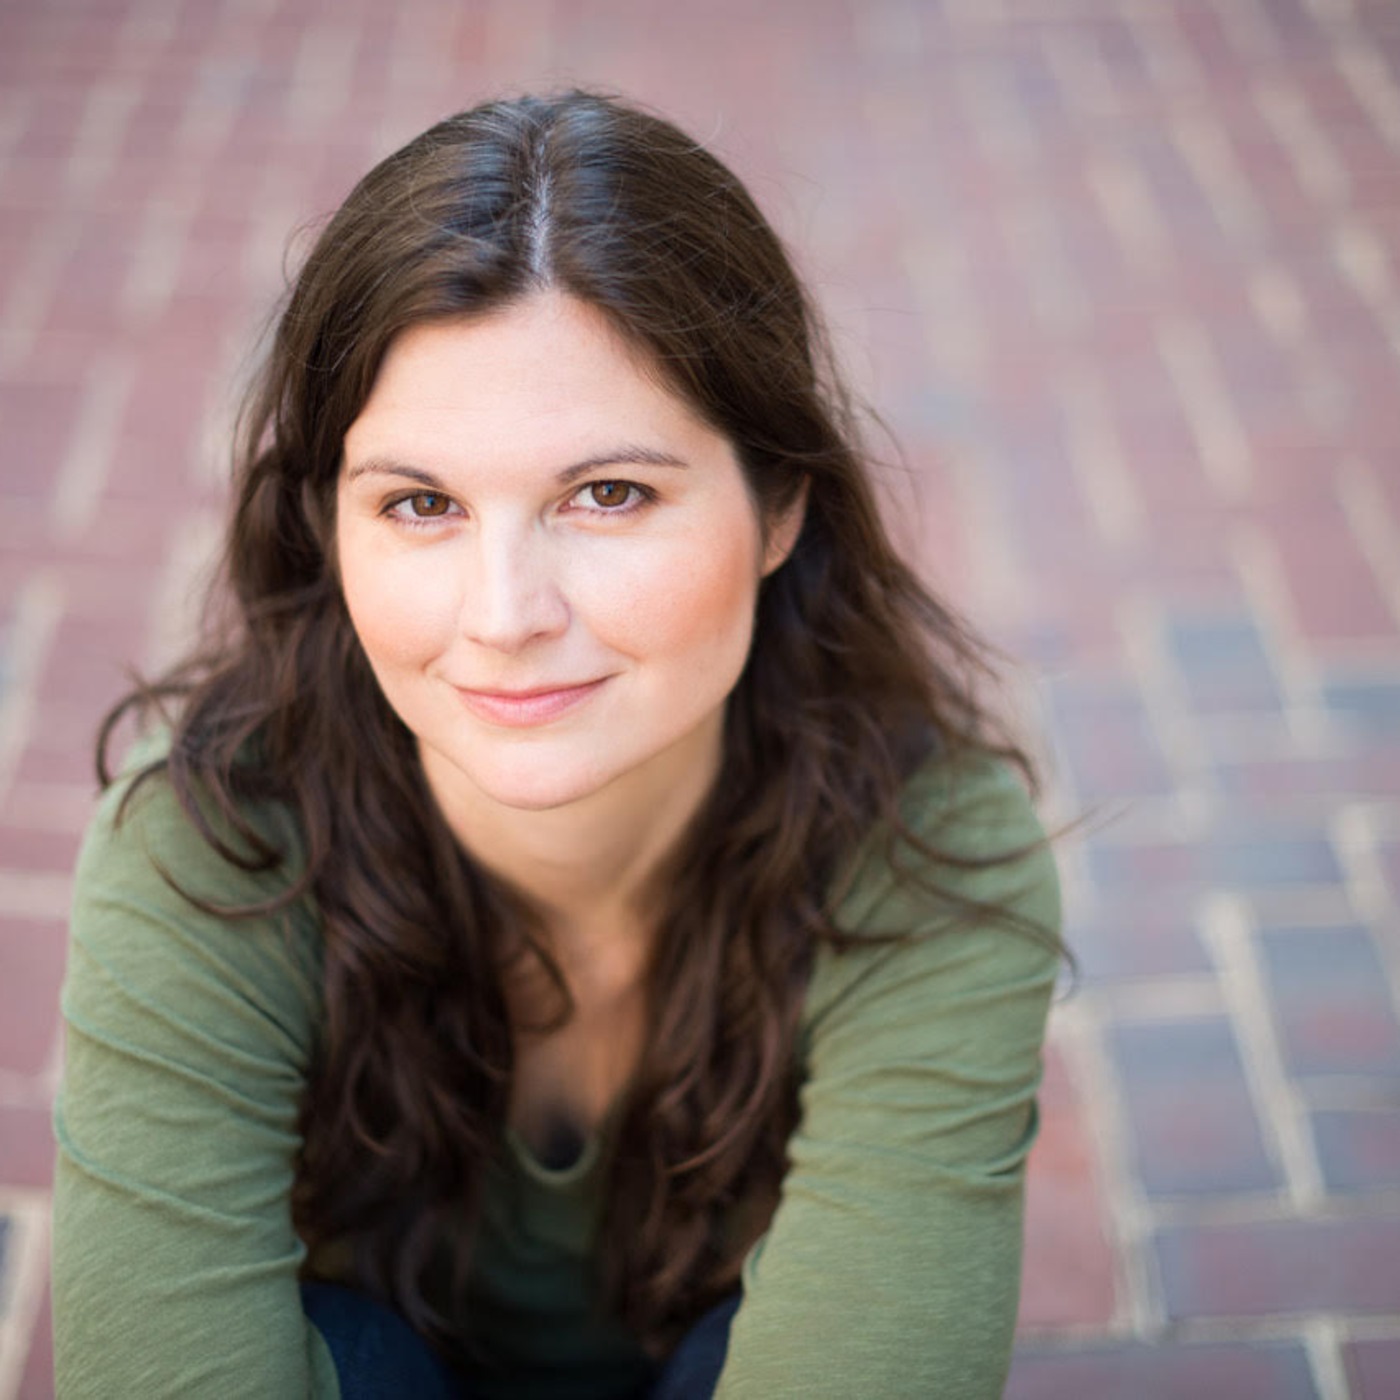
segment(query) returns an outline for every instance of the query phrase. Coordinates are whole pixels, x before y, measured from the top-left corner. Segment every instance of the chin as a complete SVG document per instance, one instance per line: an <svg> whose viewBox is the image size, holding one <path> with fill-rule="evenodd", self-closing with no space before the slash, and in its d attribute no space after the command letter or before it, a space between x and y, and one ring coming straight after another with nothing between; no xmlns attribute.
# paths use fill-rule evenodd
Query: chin
<svg viewBox="0 0 1400 1400"><path fill-rule="evenodd" d="M466 780L488 801L500 806L521 811L547 811L563 808L585 800L606 788L614 775L589 768L571 770L556 764L538 764L527 759L484 770L461 769Z"/></svg>

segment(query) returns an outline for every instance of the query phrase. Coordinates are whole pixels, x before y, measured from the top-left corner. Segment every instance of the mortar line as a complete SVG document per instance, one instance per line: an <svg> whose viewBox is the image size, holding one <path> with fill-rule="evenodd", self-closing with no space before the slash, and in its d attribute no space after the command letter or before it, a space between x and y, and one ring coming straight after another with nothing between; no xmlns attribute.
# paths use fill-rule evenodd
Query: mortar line
<svg viewBox="0 0 1400 1400"><path fill-rule="evenodd" d="M1340 1329L1349 1327L1352 1319L1333 1314L1313 1314L1284 1314L1272 1316L1228 1315L1222 1317L1182 1319L1173 1325L1173 1340L1186 1345L1198 1345L1223 1342L1251 1344L1264 1341L1302 1342L1306 1353L1305 1330L1313 1320L1327 1322ZM1387 1338L1400 1334L1400 1330L1387 1330L1383 1325L1371 1334ZM1233 1396L1220 1396L1202 1393L1201 1400L1233 1400Z"/></svg>
<svg viewBox="0 0 1400 1400"><path fill-rule="evenodd" d="M86 94L83 114L64 163L64 184L69 195L87 196L111 169L117 150L124 138L133 112L143 96L148 75L133 73L125 68L116 74L99 79L90 86Z"/></svg>
<svg viewBox="0 0 1400 1400"><path fill-rule="evenodd" d="M1296 350L1308 331L1308 320L1306 307L1295 279L1286 268L1271 260L1261 259L1247 274L1250 305L1255 318L1276 343L1288 350Z"/></svg>
<svg viewBox="0 0 1400 1400"><path fill-rule="evenodd" d="M38 223L31 237L28 251L9 282L9 294L0 310L0 375L12 373L22 365L30 355L57 283L60 271L77 248L84 221L82 210L60 206Z"/></svg>
<svg viewBox="0 0 1400 1400"><path fill-rule="evenodd" d="M1219 794L1207 746L1193 720L1184 687L1166 651L1162 634L1160 603L1139 594L1130 594L1116 608L1117 624L1130 672L1137 681L1148 720L1159 741L1166 765L1175 779L1177 807L1188 835L1194 835Z"/></svg>
<svg viewBox="0 0 1400 1400"><path fill-rule="evenodd" d="M1085 162L1084 179L1099 210L1128 262L1143 272L1154 272L1167 263L1170 243L1168 229L1146 182L1138 168L1111 150L1091 148Z"/></svg>
<svg viewBox="0 0 1400 1400"><path fill-rule="evenodd" d="M180 269L193 218L201 197L199 185L175 167L169 181L170 191L157 193L145 202L140 232L126 268L119 294L123 312L137 322L153 320L168 304Z"/></svg>
<svg viewBox="0 0 1400 1400"><path fill-rule="evenodd" d="M1095 1009L1078 994L1075 1002L1060 1005L1056 1010L1058 1040L1091 1141L1096 1149L1096 1162L1106 1218L1103 1222L1115 1269L1115 1305L1110 1331L1148 1338L1157 1333L1166 1321L1151 1243L1155 1224L1152 1211L1132 1168L1125 1114L1102 1021Z"/></svg>
<svg viewBox="0 0 1400 1400"><path fill-rule="evenodd" d="M1341 462L1336 475L1336 489L1346 521L1396 623L1400 629L1400 529L1391 517L1388 505L1370 465L1352 457Z"/></svg>
<svg viewBox="0 0 1400 1400"><path fill-rule="evenodd" d="M1303 1330L1305 1349L1318 1391L1319 1400L1350 1400L1350 1390L1341 1351L1341 1333L1336 1320L1329 1316L1305 1319Z"/></svg>
<svg viewBox="0 0 1400 1400"><path fill-rule="evenodd" d="M1327 242L1328 255L1332 264L1360 295L1361 300L1390 348L1393 358L1400 363L1400 306L1397 302L1388 254L1369 223L1355 211L1349 211L1333 221Z"/></svg>
<svg viewBox="0 0 1400 1400"><path fill-rule="evenodd" d="M1322 683L1311 652L1304 643L1294 621L1292 597L1275 549L1256 523L1237 525L1229 536L1228 549L1251 610L1257 622L1268 655L1278 675L1286 698L1285 722L1302 752L1313 753L1325 748L1331 729L1322 696Z"/></svg>
<svg viewBox="0 0 1400 1400"><path fill-rule="evenodd" d="M1262 60L1271 61L1278 59L1281 50L1277 31L1262 0L1228 0L1215 11L1219 16L1242 67Z"/></svg>
<svg viewBox="0 0 1400 1400"><path fill-rule="evenodd" d="M1208 972L1168 976L1157 975L1138 981L1127 980L1106 984L1095 984L1091 995L1095 1006L1102 1008L1115 1020L1128 1019L1138 1022L1197 1020L1216 1018L1225 1014L1226 1008L1217 978Z"/></svg>
<svg viewBox="0 0 1400 1400"><path fill-rule="evenodd" d="M1199 63L1182 36L1169 7L1157 5L1145 6L1132 0L1118 0L1116 8L1118 18L1131 33L1148 67L1152 82L1163 95L1177 89L1198 89L1202 80Z"/></svg>
<svg viewBox="0 0 1400 1400"><path fill-rule="evenodd" d="M1293 168L1300 186L1316 204L1326 211L1344 202L1350 191L1350 180L1323 128L1316 121L1304 97L1293 87L1271 78L1250 84L1251 103L1275 136Z"/></svg>
<svg viewBox="0 0 1400 1400"><path fill-rule="evenodd" d="M110 350L99 359L86 378L83 398L70 442L58 470L49 505L50 526L56 539L64 544L78 538L92 525L110 471L121 421L135 378L135 365L128 353Z"/></svg>
<svg viewBox="0 0 1400 1400"><path fill-rule="evenodd" d="M1199 461L1212 488L1226 501L1238 500L1250 493L1254 474L1252 456L1244 430L1219 373L1214 351L1204 327L1171 311L1156 321L1155 341L1199 452Z"/></svg>
<svg viewBox="0 0 1400 1400"><path fill-rule="evenodd" d="M859 5L852 7L851 18L857 47L862 56L875 61L907 59L922 53L923 33L920 11L913 0L890 0L882 5Z"/></svg>
<svg viewBox="0 0 1400 1400"><path fill-rule="evenodd" d="M1108 64L1098 50L1087 45L1080 35L1047 29L1041 43L1041 50L1054 79L1064 97L1067 108L1078 115L1100 115L1117 111L1121 104L1119 93Z"/></svg>
<svg viewBox="0 0 1400 1400"><path fill-rule="evenodd" d="M1153 1202L1158 1228L1204 1229L1215 1230L1239 1227L1346 1224L1368 1224L1391 1221L1400 1207L1400 1189L1392 1188L1345 1196L1327 1196L1321 1207L1303 1220L1283 1190L1240 1192L1221 1197L1180 1196L1160 1198Z"/></svg>
<svg viewBox="0 0 1400 1400"><path fill-rule="evenodd" d="M1332 824L1332 839L1343 867L1347 890L1356 913L1372 933L1372 942L1386 978L1392 1010L1400 1018L1400 918L1376 854L1375 834L1370 812L1361 804L1347 804L1335 814Z"/></svg>
<svg viewBox="0 0 1400 1400"><path fill-rule="evenodd" d="M1378 134L1391 146L1400 149L1400 92L1388 72L1384 61L1369 48L1364 40L1348 34L1335 48L1335 65L1372 122Z"/></svg>
<svg viewBox="0 0 1400 1400"><path fill-rule="evenodd" d="M1141 495L1127 465L1120 438L1106 409L1102 387L1082 364L1070 363L1058 374L1053 392L1064 421L1071 465L1089 514L1104 542L1118 550L1124 550L1141 541L1145 512Z"/></svg>
<svg viewBox="0 0 1400 1400"><path fill-rule="evenodd" d="M1077 275L1064 257L1059 244L1054 216L1033 187L1029 187L1022 172L1017 172L1019 177L1014 200L1009 202L1001 222L1014 259L1027 274L1035 313L1048 328L1047 333L1065 339L1089 323L1090 316L1089 303Z"/></svg>
<svg viewBox="0 0 1400 1400"><path fill-rule="evenodd" d="M988 69L958 66L951 76L959 107L966 113L987 161L1005 166L1022 169L1036 153L1036 134L1005 84L997 80Z"/></svg>
<svg viewBox="0 0 1400 1400"><path fill-rule="evenodd" d="M8 790L34 716L37 681L64 608L64 595L55 570L43 569L30 576L22 587L15 605L10 636L7 644L12 674L0 700L0 794Z"/></svg>
<svg viewBox="0 0 1400 1400"><path fill-rule="evenodd" d="M1245 1077L1260 1117L1260 1127L1283 1173L1289 1199L1298 1215L1312 1214L1326 1197L1322 1171L1302 1100L1289 1080L1272 1015L1268 991L1251 934L1252 920L1244 901L1232 894L1216 894L1206 901L1201 931L1220 971L1222 990L1235 1031Z"/></svg>
<svg viewBox="0 0 1400 1400"><path fill-rule="evenodd" d="M1220 122L1197 101L1168 113L1167 126L1172 141L1198 183L1223 229L1248 251L1255 250L1260 242L1264 219L1244 174L1240 171Z"/></svg>
<svg viewBox="0 0 1400 1400"><path fill-rule="evenodd" d="M283 109L283 116L299 140L310 141L323 130L346 100L353 74L354 52L359 37L358 32L346 25L342 17L336 16L330 21L309 25L303 33L295 55Z"/></svg>
<svg viewBox="0 0 1400 1400"><path fill-rule="evenodd" d="M0 1396L8 1400L17 1395L42 1300L48 1272L49 1194L0 1186L0 1209L11 1221L11 1234L7 1241L0 1282L0 1387Z"/></svg>
<svg viewBox="0 0 1400 1400"><path fill-rule="evenodd" d="M143 674L159 674L186 653L200 630L203 607L218 564L223 532L221 515L209 510L187 511L181 528L173 532L162 570L148 607L147 643L143 653Z"/></svg>

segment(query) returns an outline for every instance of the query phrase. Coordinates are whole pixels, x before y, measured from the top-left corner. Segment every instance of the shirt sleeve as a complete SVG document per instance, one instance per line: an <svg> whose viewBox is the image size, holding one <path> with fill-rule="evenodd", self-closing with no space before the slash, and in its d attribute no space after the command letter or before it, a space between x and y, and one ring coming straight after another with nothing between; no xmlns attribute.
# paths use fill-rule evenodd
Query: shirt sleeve
<svg viewBox="0 0 1400 1400"><path fill-rule="evenodd" d="M60 1400L338 1396L330 1352L302 1312L296 1274L305 1250L289 1219L297 1112L311 1053L318 978L306 922L288 914L238 919L203 913L164 880L162 868L191 893L222 905L268 898L291 878L285 871L250 876L221 858L199 835L161 775L140 786L120 825L114 819L120 789L108 792L89 831L76 875L63 1009L67 1060L54 1114L58 1153L54 1189L53 1290L56 1387Z"/></svg>
<svg viewBox="0 0 1400 1400"><path fill-rule="evenodd" d="M992 1400L1005 1386L1019 1292L1024 1166L1034 1132L1043 1034L1059 958L1050 946L1000 920L973 914L950 920L947 904L895 876L874 856L843 909L850 931L923 934L901 944L874 943L819 957L808 998L808 1054L799 1125L790 1142L790 1167L770 1229L744 1262L742 1305L735 1319L716 1400L823 1400L865 1395L894 1400ZM1044 840L1027 795L1008 769L988 761L957 783L915 784L910 822L944 849L971 856L1011 852ZM969 899L1003 905L1051 934L1059 931L1059 892L1053 861L1042 843L1022 858L976 870L939 869L940 883Z"/></svg>

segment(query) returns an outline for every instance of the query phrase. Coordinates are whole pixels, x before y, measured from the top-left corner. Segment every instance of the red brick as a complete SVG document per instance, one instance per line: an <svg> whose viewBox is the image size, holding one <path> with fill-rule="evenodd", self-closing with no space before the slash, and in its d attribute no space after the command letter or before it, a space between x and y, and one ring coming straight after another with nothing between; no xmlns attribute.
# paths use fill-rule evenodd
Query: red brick
<svg viewBox="0 0 1400 1400"><path fill-rule="evenodd" d="M97 518L84 533L68 543L64 553L70 576L90 586L81 595L90 598L93 579L84 574L90 568L104 569L119 589L125 583L124 575L133 570L146 573L149 599L152 586L158 583L169 543L189 518L185 511L168 513L153 510L148 502L134 504L104 502ZM78 616L90 615L73 606L69 611Z"/></svg>
<svg viewBox="0 0 1400 1400"><path fill-rule="evenodd" d="M61 159L67 155L82 116L85 96L80 92L65 91L60 88L32 91L29 119L19 136L15 148L18 153L31 157Z"/></svg>
<svg viewBox="0 0 1400 1400"><path fill-rule="evenodd" d="M1298 388L1296 363L1288 351L1261 335L1257 326L1241 317L1236 323L1215 328L1213 338L1218 367L1235 409L1247 424L1276 422L1281 415L1288 415ZM1236 274L1235 285L1238 291L1245 285Z"/></svg>
<svg viewBox="0 0 1400 1400"><path fill-rule="evenodd" d="M1267 532L1277 549L1286 574L1293 614L1301 630L1311 640L1326 642L1372 638L1394 638L1397 623L1383 599L1374 574L1349 529L1332 514L1313 510L1288 522L1275 521Z"/></svg>
<svg viewBox="0 0 1400 1400"><path fill-rule="evenodd" d="M1114 672L1097 679L1080 667L1071 675L1050 684L1056 734L1069 771L1066 775L1079 799L1088 803L1147 794L1171 794L1175 784L1139 688Z"/></svg>
<svg viewBox="0 0 1400 1400"><path fill-rule="evenodd" d="M62 923L0 917L0 964L5 974L0 981L0 1070L35 1076L47 1067L58 1029L58 998L66 957L66 932Z"/></svg>
<svg viewBox="0 0 1400 1400"><path fill-rule="evenodd" d="M0 822L0 868L35 872L39 871L64 872L71 870L76 858L79 841L76 833L29 827Z"/></svg>
<svg viewBox="0 0 1400 1400"><path fill-rule="evenodd" d="M1320 798L1332 803L1339 792L1354 797L1390 798L1400 787L1400 744L1383 745L1372 740L1353 756L1318 758L1292 755L1280 756L1217 758L1211 768L1225 796L1272 811L1286 810L1290 804L1299 808L1316 807Z"/></svg>
<svg viewBox="0 0 1400 1400"><path fill-rule="evenodd" d="M1367 1191L1400 1188L1400 1109L1377 1107L1373 1109L1318 1111L1312 1115L1313 1129L1325 1181L1329 1189L1336 1191L1358 1190Z"/></svg>
<svg viewBox="0 0 1400 1400"><path fill-rule="evenodd" d="M44 1104L37 1106L16 1106L0 1105L0 1183L4 1186L48 1191L52 1182L54 1158L51 1105Z"/></svg>
<svg viewBox="0 0 1400 1400"><path fill-rule="evenodd" d="M48 305L44 330L49 334L96 329L115 344L130 322L120 302L126 273L134 248L139 223L134 211L100 211L87 220L75 247L63 266Z"/></svg>
<svg viewBox="0 0 1400 1400"><path fill-rule="evenodd" d="M79 834L84 830L91 816L95 800L96 780L94 775L89 782L79 786L53 786L12 783L0 798L0 820L8 824Z"/></svg>
<svg viewBox="0 0 1400 1400"><path fill-rule="evenodd" d="M1269 925L1260 929L1258 936L1261 959L1267 976L1286 1065L1293 1074L1301 1076L1335 1075L1370 1076L1379 1083L1391 1083L1400 1072L1400 1021L1386 989L1386 976L1380 953L1368 930L1358 925L1290 927Z"/></svg>
<svg viewBox="0 0 1400 1400"><path fill-rule="evenodd" d="M1351 1400L1394 1400L1397 1377L1400 1377L1400 1338L1352 1340L1342 1347L1347 1376L1351 1388Z"/></svg>
<svg viewBox="0 0 1400 1400"><path fill-rule="evenodd" d="M145 467L160 479L160 463L155 454L191 453L200 427L217 345L207 325L191 334L176 321L165 320L153 335L144 354L121 427L124 450L136 447L145 454ZM140 469L140 457L132 464Z"/></svg>
<svg viewBox="0 0 1400 1400"><path fill-rule="evenodd" d="M1238 889L1253 892L1303 886L1341 886L1344 876L1331 842L1315 821L1284 822L1257 816L1245 827L1222 819L1215 835L1194 841L1166 841L1139 844L1128 841L1099 838L1086 842L1089 872L1110 896L1131 887L1156 889L1161 887Z"/></svg>
<svg viewBox="0 0 1400 1400"><path fill-rule="evenodd" d="M1382 840L1377 843L1377 859L1390 891L1392 901L1400 906L1400 841L1390 840Z"/></svg>
<svg viewBox="0 0 1400 1400"><path fill-rule="evenodd" d="M154 532L150 532L153 542L144 558L120 560L81 557L76 546L67 548L61 576L67 615L79 621L99 621L129 628L145 620L164 578L164 541ZM109 518L114 513L104 508L103 515Z"/></svg>
<svg viewBox="0 0 1400 1400"><path fill-rule="evenodd" d="M1006 1400L1319 1400L1302 1342L1267 1341L1190 1345L1166 1343L1154 1346L1133 1343L1069 1348L1059 1352L1026 1349L1017 1352L1004 1395Z"/></svg>
<svg viewBox="0 0 1400 1400"><path fill-rule="evenodd" d="M1280 712L1283 701L1278 679L1254 617L1245 611L1203 613L1174 609L1164 618L1164 643L1191 706L1199 712Z"/></svg>
<svg viewBox="0 0 1400 1400"><path fill-rule="evenodd" d="M1174 898L1164 892L1147 901L1125 895L1108 901L1096 899L1092 912L1070 919L1065 936L1084 976L1089 981L1213 975L1215 968L1201 941L1192 898Z"/></svg>
<svg viewBox="0 0 1400 1400"><path fill-rule="evenodd" d="M39 700L79 704L95 717L105 709L108 699L129 688L128 670L145 649L145 619L138 615L119 624L106 620L92 622L72 617L63 618L53 636L36 687Z"/></svg>
<svg viewBox="0 0 1400 1400"><path fill-rule="evenodd" d="M1259 1120L1230 1025L1219 1017L1188 1020L1120 1023L1112 1027L1110 1043L1132 1133L1137 1174L1147 1192L1155 1196L1200 1196L1273 1190L1280 1185L1277 1170L1265 1148Z"/></svg>
<svg viewBox="0 0 1400 1400"><path fill-rule="evenodd" d="M1018 1326L1037 1331L1062 1326L1105 1325L1113 1315L1115 1300L1115 1263L1107 1235L1107 1213L1097 1178L1097 1156L1079 1102L1063 1062L1052 1046L1047 1056L1046 1074L1039 1097L1040 1132L1030 1160L1027 1184L1026 1246Z"/></svg>
<svg viewBox="0 0 1400 1400"><path fill-rule="evenodd" d="M46 1284L42 1290L39 1311L34 1323L24 1368L14 1400L53 1400L54 1394L52 1317L50 1291Z"/></svg>
<svg viewBox="0 0 1400 1400"><path fill-rule="evenodd" d="M1197 1317L1248 1317L1326 1312L1393 1314L1400 1311L1400 1272L1394 1265L1400 1254L1400 1217L1379 1216L1336 1220L1287 1220L1246 1224L1166 1228L1158 1234L1156 1244L1169 1316L1175 1320Z"/></svg>
<svg viewBox="0 0 1400 1400"><path fill-rule="evenodd" d="M79 410L82 391L75 382L13 381L0 384L0 429L4 434L5 447L3 485L6 497L36 496L48 501Z"/></svg>

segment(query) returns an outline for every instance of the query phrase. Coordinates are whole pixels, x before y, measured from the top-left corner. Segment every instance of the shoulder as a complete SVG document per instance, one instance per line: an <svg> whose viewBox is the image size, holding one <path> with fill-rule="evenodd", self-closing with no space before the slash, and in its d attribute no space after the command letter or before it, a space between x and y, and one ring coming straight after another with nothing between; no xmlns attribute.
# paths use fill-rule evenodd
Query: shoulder
<svg viewBox="0 0 1400 1400"><path fill-rule="evenodd" d="M159 736L136 747L123 774L104 792L88 828L75 872L64 1008L69 1018L104 1017L116 1006L184 1002L199 995L212 1015L219 994L235 987L240 1012L261 1006L305 1042L319 986L319 943L315 913L309 899L283 899L303 870L295 823L289 810L272 804L250 805L238 814L259 839L285 854L279 862L257 870L233 862L208 839L210 833L237 853L253 854L246 837L202 799L197 808L209 833L181 801L164 769L146 770L165 756L165 740Z"/></svg>
<svg viewBox="0 0 1400 1400"><path fill-rule="evenodd" d="M199 900L226 903L262 901L289 887L301 873L302 861L296 822L289 808L275 803L243 804L236 815L258 839L284 855L281 860L263 870L248 869L230 858L208 839L211 835L239 856L252 857L257 853L232 820L220 815L211 799L193 794L183 802L164 765L169 749L169 733L162 730L136 743L118 775L103 793L86 831L78 865L79 886L91 885L94 870L104 878L98 883L143 881L151 870L162 866L178 877L178 884Z"/></svg>
<svg viewBox="0 0 1400 1400"><path fill-rule="evenodd" d="M900 818L913 840L894 834L886 823L871 831L855 856L833 919L850 944L844 952L825 944L817 955L803 1018L810 1032L859 1017L863 1007L892 1025L904 1014L922 1020L934 1004L950 1013L954 1005L978 1003L1016 1005L1031 1017L1024 1034L1039 1041L1047 1000L1059 968L1060 888L1052 850L1025 786L1009 763L984 753L951 763L931 759L908 779L900 798Z"/></svg>
<svg viewBox="0 0 1400 1400"><path fill-rule="evenodd" d="M240 804L234 818L221 814L212 799L196 790L181 797L164 765L169 750L169 734L161 731L135 744L119 775L103 793L87 829L76 872L77 899L130 889L184 902L232 907L273 901L296 882L305 867L295 815L285 805L269 802ZM277 854L277 859L261 863L256 841Z"/></svg>
<svg viewBox="0 0 1400 1400"><path fill-rule="evenodd" d="M907 780L899 800L900 819L913 841L897 834L884 822L871 831L855 856L836 915L837 926L850 935L889 935L929 930L934 919L956 915L959 904L971 901L999 906L1055 936L1060 922L1059 887L1052 854L1029 795L1012 765L991 755L980 754L949 762L930 760Z"/></svg>

